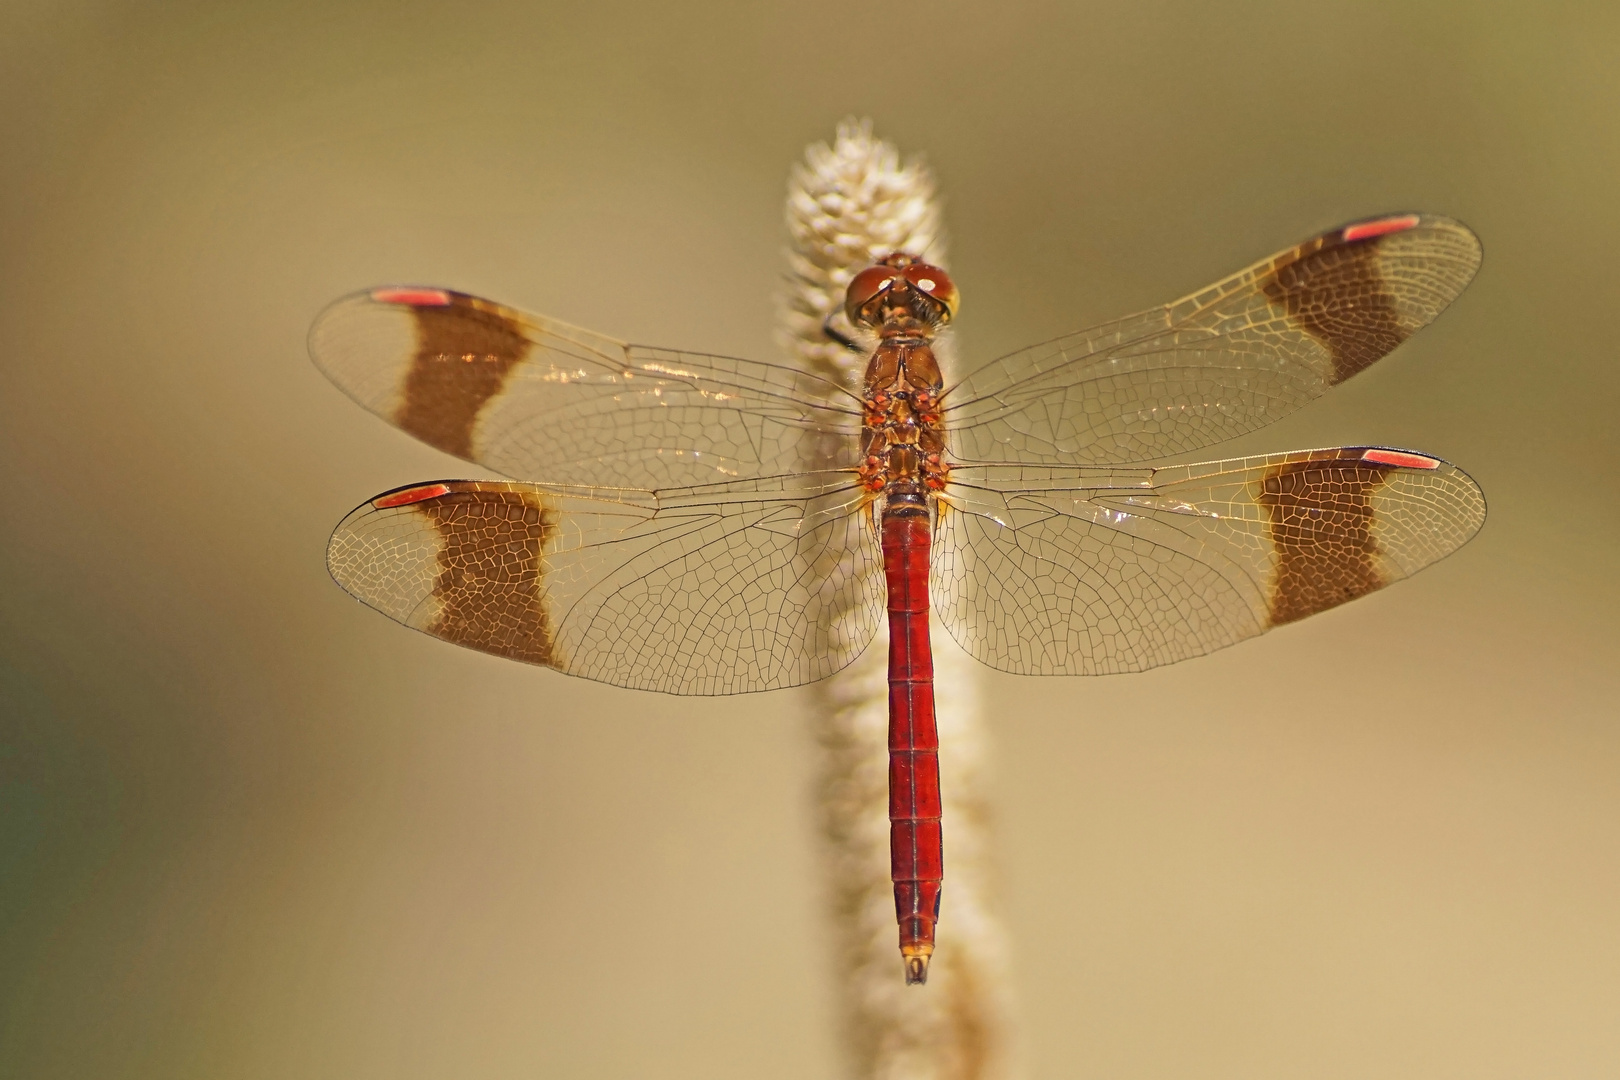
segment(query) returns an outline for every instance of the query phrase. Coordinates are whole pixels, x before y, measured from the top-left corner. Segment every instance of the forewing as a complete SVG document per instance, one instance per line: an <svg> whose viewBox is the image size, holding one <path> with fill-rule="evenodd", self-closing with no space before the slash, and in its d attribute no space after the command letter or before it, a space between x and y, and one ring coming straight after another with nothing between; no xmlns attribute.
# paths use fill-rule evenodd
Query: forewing
<svg viewBox="0 0 1620 1080"><path fill-rule="evenodd" d="M310 352L318 368L361 405L432 446L514 477L563 484L607 485L659 489L780 473L806 460L853 466L858 447L859 402L835 384L789 367L731 358L636 346L450 290L431 288L382 288L346 297L323 311L310 330Z"/></svg>
<svg viewBox="0 0 1620 1080"><path fill-rule="evenodd" d="M354 596L404 624L454 643L615 685L678 694L728 694L795 686L831 674L858 656L871 637L883 608L880 557L857 490L840 473L664 492L588 490L517 482L441 481L386 493L357 508L340 523L329 544L328 565L335 579Z"/></svg>
<svg viewBox="0 0 1620 1080"><path fill-rule="evenodd" d="M1096 470L1003 466L956 470L934 536L931 593L943 623L967 652L996 669L1021 674L1102 674L1140 670L1197 656L1348 601L1408 576L1459 548L1482 527L1486 509L1481 491L1463 471L1427 455L1381 448L1345 447L1158 469Z"/></svg>
<svg viewBox="0 0 1620 1080"><path fill-rule="evenodd" d="M1377 361L1438 315L1469 284L1481 261L1480 243L1464 225L1441 216L1410 214L1361 221L1321 234L1172 304L1013 353L974 372L944 395L949 449L960 461L1092 465L1161 459L1236 437L1278 419Z"/></svg>

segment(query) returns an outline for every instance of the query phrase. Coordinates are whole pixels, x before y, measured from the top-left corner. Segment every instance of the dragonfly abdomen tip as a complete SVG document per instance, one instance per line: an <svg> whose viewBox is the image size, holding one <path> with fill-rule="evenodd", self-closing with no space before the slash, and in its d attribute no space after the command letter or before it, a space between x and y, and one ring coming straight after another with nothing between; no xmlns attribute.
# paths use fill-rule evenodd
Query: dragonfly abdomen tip
<svg viewBox="0 0 1620 1080"><path fill-rule="evenodd" d="M918 985L925 984L927 980L930 956L926 954L920 955L910 955L904 957L907 985Z"/></svg>

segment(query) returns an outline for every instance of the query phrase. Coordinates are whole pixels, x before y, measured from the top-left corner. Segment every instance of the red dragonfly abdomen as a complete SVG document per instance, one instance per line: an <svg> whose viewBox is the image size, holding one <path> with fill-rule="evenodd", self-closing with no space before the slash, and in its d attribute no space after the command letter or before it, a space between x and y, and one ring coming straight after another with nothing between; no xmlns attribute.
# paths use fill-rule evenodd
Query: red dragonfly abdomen
<svg viewBox="0 0 1620 1080"><path fill-rule="evenodd" d="M925 983L940 905L943 865L937 735L929 628L928 563L931 537L930 518L925 510L907 506L886 514L882 523L882 547L887 585L890 634L889 661L889 717L891 868L901 947L908 983Z"/></svg>

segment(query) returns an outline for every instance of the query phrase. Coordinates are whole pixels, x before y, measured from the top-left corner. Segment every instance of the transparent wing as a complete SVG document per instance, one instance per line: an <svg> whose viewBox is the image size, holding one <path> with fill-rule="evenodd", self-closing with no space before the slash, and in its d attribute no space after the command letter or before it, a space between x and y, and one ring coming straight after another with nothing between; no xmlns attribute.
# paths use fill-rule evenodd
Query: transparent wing
<svg viewBox="0 0 1620 1080"><path fill-rule="evenodd" d="M932 552L931 596L949 633L974 657L999 670L1021 674L1101 674L1141 670L1203 654L1366 594L1416 572L1460 547L1482 527L1486 509L1481 491L1462 470L1426 455L1380 448L1344 447L1158 469L1099 469L987 466L955 470L940 512Z"/></svg>
<svg viewBox="0 0 1620 1080"><path fill-rule="evenodd" d="M858 451L859 401L838 385L787 366L632 345L457 292L433 288L382 288L343 298L322 312L310 330L309 347L316 366L362 406L433 446L513 477L565 484L593 484L656 489L775 474L807 461L853 466Z"/></svg>
<svg viewBox="0 0 1620 1080"><path fill-rule="evenodd" d="M1205 447L1259 428L1292 411L1375 362L1437 316L1468 285L1481 261L1480 243L1466 227L1442 216L1409 214L1357 222L1317 236L1172 304L1013 353L974 372L943 395L951 456L960 461L1089 465L1160 459Z"/></svg>
<svg viewBox="0 0 1620 1080"><path fill-rule="evenodd" d="M339 524L328 546L328 565L335 579L354 596L404 624L454 643L615 685L680 694L729 694L793 686L821 678L850 663L869 642L883 608L881 554L847 473L729 483L670 492L573 488L514 482L441 481L388 492L358 507Z"/></svg>

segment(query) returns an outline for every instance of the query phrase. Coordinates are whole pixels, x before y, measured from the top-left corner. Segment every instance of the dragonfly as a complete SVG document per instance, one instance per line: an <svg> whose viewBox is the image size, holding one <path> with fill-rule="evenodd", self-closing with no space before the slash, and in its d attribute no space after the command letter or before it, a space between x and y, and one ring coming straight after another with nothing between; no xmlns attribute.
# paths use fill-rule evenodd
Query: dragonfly
<svg viewBox="0 0 1620 1080"><path fill-rule="evenodd" d="M681 695L727 695L792 687L830 676L859 656L888 618L891 872L905 981L925 983L940 915L944 869L930 613L968 654L995 670L1032 676L1131 673L1200 656L1375 591L1448 556L1483 526L1485 498L1467 473L1432 454L1384 446L1347 446L1184 464L1186 455L1269 424L1366 369L1447 308L1477 272L1482 248L1470 229L1444 216L1409 212L1357 221L1320 234L1167 305L1012 352L947 384L933 347L961 308L951 275L911 253L893 252L850 278L837 339L870 355L859 385L775 363L633 344L443 287L378 287L337 300L314 321L308 342L316 366L360 405L431 446L511 478L421 482L375 495L342 519L328 543L328 569L345 591L400 623L452 643L616 686Z"/></svg>

